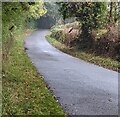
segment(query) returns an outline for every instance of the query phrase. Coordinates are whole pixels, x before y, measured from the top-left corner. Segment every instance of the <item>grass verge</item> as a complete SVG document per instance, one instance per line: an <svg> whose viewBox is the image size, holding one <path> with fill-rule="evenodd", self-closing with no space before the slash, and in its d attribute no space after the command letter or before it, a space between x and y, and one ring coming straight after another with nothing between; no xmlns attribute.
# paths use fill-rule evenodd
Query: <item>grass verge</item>
<svg viewBox="0 0 120 117"><path fill-rule="evenodd" d="M116 71L119 71L118 66L119 68L119 62L111 59L112 58L106 58L99 56L97 56L94 54L87 53L81 50L76 49L78 48L73 48L65 47L67 46L62 43L58 41L54 38L51 38L50 35L47 35L46 37L49 42L55 47L64 52L73 56L84 60L88 62L93 63L95 64L103 67L106 68Z"/></svg>
<svg viewBox="0 0 120 117"><path fill-rule="evenodd" d="M46 85L42 79L42 76L39 75L27 56L23 46L24 40L25 36L26 38L26 34L28 35L28 32L31 32L31 31L27 31L25 34L18 33L15 37L16 39L14 43L14 45L10 52L8 59L6 62L3 62L3 76L2 82L3 86L2 93L2 115L62 115L64 116L65 114L63 110L60 105L59 105L57 100L55 100L53 95L51 93L46 86Z"/></svg>

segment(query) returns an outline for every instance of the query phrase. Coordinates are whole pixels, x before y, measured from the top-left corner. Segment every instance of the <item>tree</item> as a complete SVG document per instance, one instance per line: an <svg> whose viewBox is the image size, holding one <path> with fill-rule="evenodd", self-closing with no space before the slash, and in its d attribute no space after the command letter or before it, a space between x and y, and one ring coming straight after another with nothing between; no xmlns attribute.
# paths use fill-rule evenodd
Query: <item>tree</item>
<svg viewBox="0 0 120 117"><path fill-rule="evenodd" d="M41 2L2 2L2 28L3 26L2 31L2 40L3 38L2 42L4 43L2 43L3 47L2 45L3 53L3 59L6 60L8 54L11 47L13 46L14 38L13 38L16 33L18 33L18 31L21 31L22 34L22 30L23 32L25 28L26 30L26 24L28 23L27 21L32 18L39 18L41 16L46 13L46 9L44 8L44 4L41 0Z"/></svg>
<svg viewBox="0 0 120 117"><path fill-rule="evenodd" d="M93 44L93 40L91 34L92 30L95 29L96 29L104 25L106 21L107 11L107 4L104 2L63 2L59 3L56 3L60 6L59 9L60 14L62 14L63 18L63 19L71 17L76 17L76 19L80 22L81 26L80 29L82 32L79 36L79 41L78 39L81 48L88 49L86 48L91 48L91 47Z"/></svg>
<svg viewBox="0 0 120 117"><path fill-rule="evenodd" d="M53 2L45 2L45 5L44 3L46 10L47 8L47 13L43 16L48 16L52 18L52 20L53 18L56 23L58 19L59 20L61 16L60 15L58 12L58 5Z"/></svg>
<svg viewBox="0 0 120 117"><path fill-rule="evenodd" d="M118 22L120 19L119 8L120 10L120 2L112 2L112 1L108 3L108 10L109 8L108 13L108 24L110 25L114 25L112 24L118 23Z"/></svg>
<svg viewBox="0 0 120 117"><path fill-rule="evenodd" d="M37 24L38 28L50 28L57 23L58 23L58 22L61 17L58 11L58 5L53 2L45 2L44 5L47 10L47 13L41 17L37 20Z"/></svg>
<svg viewBox="0 0 120 117"><path fill-rule="evenodd" d="M120 10L119 12L120 8L120 2L113 2L112 5L113 3L112 13L113 21L114 23L118 23L120 19L120 13L119 15Z"/></svg>
<svg viewBox="0 0 120 117"><path fill-rule="evenodd" d="M41 0L41 2L3 2L2 5L2 16L3 32L3 38L4 40L8 38L9 34L9 29L14 26L15 29L15 27L18 28L22 28L25 24L27 19L28 20L30 18L38 18L44 14L46 13L46 9L44 8L44 4Z"/></svg>
<svg viewBox="0 0 120 117"><path fill-rule="evenodd" d="M105 2L68 2L70 3L66 2L62 2L60 3L56 3L60 6L59 9L60 14L62 14L63 18L64 19L70 17L77 17L77 20L81 23L82 27L82 32L86 34L88 34L91 30L99 27L104 24L107 11L107 6Z"/></svg>
<svg viewBox="0 0 120 117"><path fill-rule="evenodd" d="M113 15L112 17L113 13L112 14L113 10L113 2L110 2L110 9L109 18L109 22L112 23L113 21Z"/></svg>

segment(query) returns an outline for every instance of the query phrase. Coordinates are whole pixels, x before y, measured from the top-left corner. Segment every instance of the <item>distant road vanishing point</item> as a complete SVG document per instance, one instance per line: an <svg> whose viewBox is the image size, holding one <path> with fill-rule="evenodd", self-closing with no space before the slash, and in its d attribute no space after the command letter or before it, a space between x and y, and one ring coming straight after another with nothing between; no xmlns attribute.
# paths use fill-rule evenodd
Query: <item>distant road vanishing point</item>
<svg viewBox="0 0 120 117"><path fill-rule="evenodd" d="M58 100L61 105L65 111L68 115L118 115L118 73L114 71L103 68L93 64L91 64L79 59L66 54L58 50L48 43L44 36L50 31L48 30L40 30L33 32L25 41L25 45L26 51L32 62L35 66L40 74L44 76L44 80L50 88L50 89Z"/></svg>

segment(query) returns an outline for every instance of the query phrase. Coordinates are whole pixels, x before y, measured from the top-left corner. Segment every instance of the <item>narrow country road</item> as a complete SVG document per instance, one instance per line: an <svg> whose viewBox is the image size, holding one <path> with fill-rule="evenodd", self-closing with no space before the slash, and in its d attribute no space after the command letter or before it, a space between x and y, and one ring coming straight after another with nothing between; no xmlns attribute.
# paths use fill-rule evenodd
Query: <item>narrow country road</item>
<svg viewBox="0 0 120 117"><path fill-rule="evenodd" d="M53 92L53 93L66 112L70 115L118 115L118 73L114 71L110 70L85 62L84 61L66 54L58 50L49 44L45 38L45 35L50 31L48 30L40 30L34 32L26 39L25 43L26 51L32 62L36 67L39 73L43 75L45 81L50 88Z"/></svg>

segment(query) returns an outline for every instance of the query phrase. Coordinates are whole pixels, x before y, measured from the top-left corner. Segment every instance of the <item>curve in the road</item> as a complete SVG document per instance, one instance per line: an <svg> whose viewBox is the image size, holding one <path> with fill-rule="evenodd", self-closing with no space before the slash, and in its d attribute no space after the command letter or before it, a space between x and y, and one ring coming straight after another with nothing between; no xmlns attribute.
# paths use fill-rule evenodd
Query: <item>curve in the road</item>
<svg viewBox="0 0 120 117"><path fill-rule="evenodd" d="M32 62L36 67L39 73L43 75L45 81L53 92L56 97L59 101L59 102L67 113L70 115L117 115L118 113L118 73L114 71L110 70L85 62L84 61L63 53L50 45L47 41L46 42L45 35L49 32L46 30L40 30L33 33L27 38L25 42L25 46L27 49L26 51Z"/></svg>

